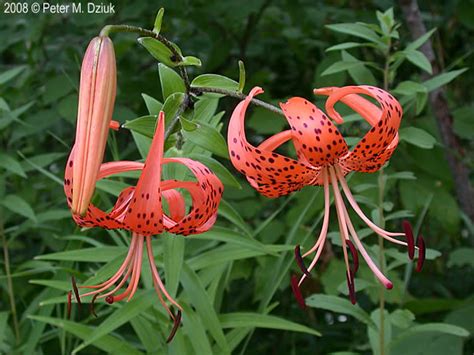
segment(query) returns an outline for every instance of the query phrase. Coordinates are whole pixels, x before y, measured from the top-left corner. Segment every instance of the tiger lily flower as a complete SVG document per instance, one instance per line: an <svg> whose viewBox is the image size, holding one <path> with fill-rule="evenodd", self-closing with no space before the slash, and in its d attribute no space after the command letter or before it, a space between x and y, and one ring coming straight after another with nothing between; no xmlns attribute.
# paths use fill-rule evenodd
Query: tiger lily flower
<svg viewBox="0 0 474 355"><path fill-rule="evenodd" d="M97 181L115 174L131 171L142 171L137 184L126 188L122 191L110 212L106 212L91 204L87 207L85 215L73 214L74 222L83 227L99 227L107 229L125 229L131 232L132 238L128 253L119 269L112 277L98 285L80 287L93 290L80 295L73 282L74 293L79 304L80 297L93 296L91 307L92 314L94 301L103 297L109 304L125 299L130 300L136 292L140 276L145 244L155 289L160 301L175 323L168 341L170 341L180 322L182 308L166 290L155 265L152 247L152 236L166 232L185 235L202 233L210 229L216 221L218 207L223 191L223 186L219 179L206 167L200 163L187 158L163 158L164 132L164 113L160 112L154 137L145 163L130 161L121 161L104 163L100 166ZM193 173L197 181L161 180L162 164L176 163L184 165ZM78 163L75 146L73 148L67 164L64 187L69 206L71 207L74 193L74 166ZM188 190L193 203L187 213L185 200L179 189ZM166 303L165 299L180 311L175 316ZM168 214L164 211L162 203L163 198L168 206ZM129 278L129 283L124 292L119 291Z"/></svg>
<svg viewBox="0 0 474 355"><path fill-rule="evenodd" d="M253 97L264 91L259 87L255 87L250 93L235 109L230 120L228 134L229 151L232 163L247 179L252 186L263 195L272 198L286 195L308 185L323 186L325 207L321 231L313 247L301 255L299 245L295 249L296 260L303 273L299 281L296 276L292 276L292 288L300 305L304 308L304 302L299 287L315 266L322 252L328 233L330 210L330 189L333 192L339 226L349 292L351 301L355 303L354 275L358 268L358 251L381 283L389 290L393 286L366 251L351 221L343 195L356 213L372 231L388 241L408 247L409 258L413 259L415 249L419 249L418 272L423 264L425 246L423 236L419 237L415 248L413 234L409 222L404 222L404 233L389 232L376 225L366 216L352 194L344 177L352 171L373 173L380 169L393 153L398 143L398 130L402 114L401 106L393 96L378 88L370 86L349 86L341 88L333 87L315 90L316 94L327 95L326 109L327 115L310 102L302 98L295 97L280 105L291 128L269 138L256 147L250 144L246 139L244 122L247 108ZM339 100L361 115L372 127L357 145L350 151L344 139L332 120L339 124L343 123L343 119L333 107ZM293 159L274 152L277 148L288 141L293 142L298 159ZM302 259L312 254L315 255L307 269ZM359 95L361 94L369 96L376 100L380 107ZM354 264L350 268L349 253ZM405 240L397 239L404 236Z"/></svg>
<svg viewBox="0 0 474 355"><path fill-rule="evenodd" d="M77 122L75 144L76 149L75 154L77 163L73 170L75 192L72 196L72 213L84 215L94 192L95 184L104 155L109 126L112 116L116 93L116 64L113 44L109 37L100 36L91 40L84 56L81 69Z"/></svg>

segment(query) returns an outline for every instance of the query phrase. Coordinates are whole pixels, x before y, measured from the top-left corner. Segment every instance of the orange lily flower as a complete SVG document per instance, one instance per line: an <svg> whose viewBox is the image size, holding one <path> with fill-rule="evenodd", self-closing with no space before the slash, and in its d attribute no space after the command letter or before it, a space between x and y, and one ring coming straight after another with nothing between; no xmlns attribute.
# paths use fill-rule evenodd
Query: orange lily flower
<svg viewBox="0 0 474 355"><path fill-rule="evenodd" d="M104 298L109 303L132 298L137 289L140 276L144 245L146 244L148 259L156 292L161 302L175 323L168 341L171 340L180 322L182 308L167 292L156 268L152 248L152 236L166 231L171 233L185 235L202 233L210 229L216 221L218 207L223 191L223 186L219 179L206 167L200 163L187 158L163 158L164 132L164 113L160 112L155 133L148 156L145 163L130 161L107 162L101 165L97 180L119 173L140 170L141 174L136 185L123 189L110 213L106 212L91 204L87 207L85 215L73 214L73 218L78 225L85 227L99 227L109 229L125 229L132 232L132 238L128 253L124 261L116 273L106 281L98 285L81 287L94 289L80 296L93 296L90 310L93 314L93 305L96 298ZM162 164L177 163L186 166L194 175L197 181L161 180ZM73 147L66 169L64 186L69 206L72 204L74 188L74 165L77 161L76 156L76 147ZM191 209L186 213L185 197L176 189L184 189L188 191L192 200ZM180 311L175 316L166 304L165 298ZM166 199L169 214L163 210L162 199ZM77 301L80 302L79 293L73 281L73 286ZM125 291L118 293L128 279L130 280ZM68 294L69 302L72 294Z"/></svg>
<svg viewBox="0 0 474 355"><path fill-rule="evenodd" d="M334 196L344 256L348 286L351 302L355 303L354 275L358 268L358 250L379 281L388 289L392 288L392 284L380 270L365 249L351 221L339 185L354 212L377 234L394 243L407 246L410 259L414 257L415 248L412 229L408 222L404 223L404 233L395 233L384 230L371 221L364 213L352 194L344 177L351 171L367 172L372 173L380 169L393 153L398 143L398 130L402 114L402 109L398 101L390 94L378 88L369 86L350 86L341 88L333 87L315 90L316 94L327 95L326 109L327 115L310 102L302 98L295 97L280 105L291 128L269 138L256 147L250 144L246 139L244 121L247 108L252 98L264 91L256 86L244 101L240 102L234 111L229 124L228 137L229 150L232 163L247 179L252 186L263 195L272 198L285 195L309 185L323 186L324 190L325 210L321 232L314 246L303 255L300 254L300 247L296 245L295 252L296 261L303 273L299 281L296 275L292 277L292 288L301 307L305 306L299 287L315 266L321 254L327 237L330 211L330 193L331 185ZM339 124L343 123L343 119L333 107L339 100L361 115L372 127L357 145L350 151L342 135L331 120ZM291 140L298 156L296 160L274 152L278 147ZM419 235L416 248L420 250L417 269L419 272L423 263L425 246L422 235ZM308 269L304 266L303 258L315 253ZM360 95L370 96L378 102L380 108ZM348 248L352 257L353 267L349 266ZM406 241L400 240L395 237L405 237Z"/></svg>
<svg viewBox="0 0 474 355"><path fill-rule="evenodd" d="M94 192L95 185L104 154L108 131L112 116L116 93L116 65L113 44L109 37L100 36L91 40L84 56L81 69L78 111L75 144L76 149L75 156L77 161L73 170L75 192L72 196L72 213L84 215Z"/></svg>

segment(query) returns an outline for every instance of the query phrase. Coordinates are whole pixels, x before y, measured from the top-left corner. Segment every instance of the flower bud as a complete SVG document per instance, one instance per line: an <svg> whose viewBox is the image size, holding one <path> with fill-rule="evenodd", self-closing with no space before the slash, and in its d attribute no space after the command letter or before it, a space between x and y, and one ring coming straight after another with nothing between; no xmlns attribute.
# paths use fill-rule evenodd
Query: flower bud
<svg viewBox="0 0 474 355"><path fill-rule="evenodd" d="M72 210L73 214L85 215L93 194L100 166L103 160L110 122L112 117L116 93L116 65L113 44L109 37L102 36L93 38L87 49L82 62L79 95L78 111L75 144L74 149Z"/></svg>

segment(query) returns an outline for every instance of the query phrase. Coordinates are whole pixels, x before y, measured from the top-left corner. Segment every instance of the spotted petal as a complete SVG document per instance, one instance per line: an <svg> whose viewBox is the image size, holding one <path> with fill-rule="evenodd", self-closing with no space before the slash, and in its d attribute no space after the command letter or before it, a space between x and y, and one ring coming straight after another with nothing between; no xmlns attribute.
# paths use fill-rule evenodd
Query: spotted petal
<svg viewBox="0 0 474 355"><path fill-rule="evenodd" d="M158 234L163 231L162 211L161 176L164 141L164 113L160 112L154 137L146 160L141 174L134 191L134 195L128 207L127 214L125 215L124 222L134 232L144 236Z"/></svg>
<svg viewBox="0 0 474 355"><path fill-rule="evenodd" d="M321 166L325 164L332 164L338 158L347 153L348 148L342 136L336 127L326 115L308 100L298 97L293 97L286 102L280 104L283 111L293 132L293 142L299 159L305 161L314 166Z"/></svg>
<svg viewBox="0 0 474 355"><path fill-rule="evenodd" d="M249 94L246 99L239 103L233 112L229 125L228 134L228 139L229 151L233 165L243 174L244 174L251 185L262 194L268 197L278 197L300 189L315 179L319 175L319 170L302 161L298 161L281 155L272 150L284 142L294 137L294 133L291 134L287 133L279 134L276 138L269 142L265 143L258 147L252 145L246 140L244 125L246 111L250 102L255 95L263 92L262 88L256 87Z"/></svg>
<svg viewBox="0 0 474 355"><path fill-rule="evenodd" d="M352 170L364 172L375 172L391 157L398 143L398 130L402 114L402 110L400 104L393 96L381 89L370 86L350 86L342 88L327 88L314 90L316 94L329 95L328 99L326 103L326 110L329 116L340 123L342 119L333 106L339 101L343 102L361 115L372 127L358 144L345 156L340 159L340 165L345 171ZM358 94L363 94L374 98L380 106L380 108L361 96Z"/></svg>
<svg viewBox="0 0 474 355"><path fill-rule="evenodd" d="M181 234L185 235L202 232L210 228L214 223L217 217L217 210L223 191L223 186L219 179L207 167L200 163L187 158L165 158L163 164L172 163L177 163L187 166L197 179L197 182L185 181L167 181L163 182L164 189L166 183L166 189L175 189L180 188L185 189L190 193L192 200L192 205L188 214L179 219L175 218L171 214L171 218L165 215L164 222L165 227L169 232Z"/></svg>

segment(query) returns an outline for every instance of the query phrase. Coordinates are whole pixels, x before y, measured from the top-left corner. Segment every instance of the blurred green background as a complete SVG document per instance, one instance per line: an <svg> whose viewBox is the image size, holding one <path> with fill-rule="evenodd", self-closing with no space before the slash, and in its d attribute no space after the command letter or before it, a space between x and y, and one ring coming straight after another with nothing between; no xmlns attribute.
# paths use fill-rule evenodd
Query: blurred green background
<svg viewBox="0 0 474 355"><path fill-rule="evenodd" d="M70 254L62 258L36 256L84 248L125 247L123 234L97 230L79 231L70 217L62 189L63 169L74 137L80 64L87 44L105 24L128 24L151 28L158 8L166 8L161 33L180 46L184 53L201 58L202 68L189 67L189 74L216 73L238 80L238 60L244 60L247 76L246 92L256 84L266 89L262 99L275 104L292 96L302 96L315 101L312 88L368 82L383 87L383 75L373 67L383 65L384 58L370 47L325 51L330 47L344 42L365 41L326 27L331 24L364 22L377 25L376 11L393 8L400 38L392 40L392 52L405 48L412 40L400 4L390 1L301 1L267 0L245 1L113 1L116 14L4 14L6 3L0 2L0 228L4 252L0 262L0 353L49 354L70 353L112 314L111 309L100 304L99 319L77 314L73 323L64 322L65 287L72 273L81 283L112 259L76 259ZM272 200L259 196L225 158L216 158L238 178L242 188L226 187L227 217L218 220L216 233L227 231L236 239L247 233L263 244L275 246L276 255L251 254L236 256L235 245L197 236L185 241L185 261L205 264L192 270L209 299L218 321L213 323L204 317L202 305L195 304L188 273L179 289L180 298L187 305L189 320L170 347L163 343L170 325L164 317L153 317L145 310L110 330L110 338L95 341L80 353L87 354L140 352L145 353L217 353L274 354L380 354L376 342L381 327L369 328L365 314L377 321L378 287L365 267L360 278L368 280L366 288L357 294L363 316L353 317L354 310L333 306L337 295L344 299L345 275L340 246L326 247L321 264L301 290L305 296L330 294L329 306L315 304L303 311L298 308L289 286L290 272L297 272L291 249L297 242L309 246L318 233L323 193L311 186L287 198ZM396 287L386 294L385 354L472 354L474 350L474 238L472 221L459 205L452 173L446 161L443 142L426 89L400 82L424 83L423 64L404 61L388 84L404 104L406 114L401 127L417 127L424 133L407 131L389 165L384 208L387 215L402 211L386 221L388 230L400 230L402 216L420 224L431 254L422 273L413 275L403 258L389 273ZM468 0L453 1L419 1L423 21L428 29L437 28L431 39L441 73L473 67L474 1ZM163 101L157 62L136 40L135 34L112 34L118 67L118 87L114 118L122 123L148 114L142 93ZM453 118L452 133L461 144L455 153L469 172L473 167L474 107L474 77L470 68L445 86L448 106ZM283 119L260 108L252 109L247 119L249 140L256 143L286 127ZM378 174L354 174L349 182L371 213L377 197ZM271 328L271 319L262 319L264 326L253 329L252 317L239 321L229 316L236 312L268 313L319 331L321 338L283 323L280 330ZM125 129L111 136L112 147L106 159L141 159L131 133ZM349 59L364 61L361 72L343 70L323 75L332 64ZM218 111L225 110L222 133L237 101L233 98L221 98ZM367 128L358 122L345 129L346 136L360 136ZM401 258L392 246L387 246L387 258L394 263ZM457 328L439 328L440 323L456 325L470 333L469 337ZM374 235L364 241L377 251ZM16 314L11 305L9 289L13 289ZM428 323L439 324L431 329L415 328ZM207 265L205 261L221 256L223 260ZM158 301L152 312L161 315ZM192 327L202 328L203 332L193 333ZM338 230L334 219L330 231ZM18 337L15 330L15 317L18 323Z"/></svg>

